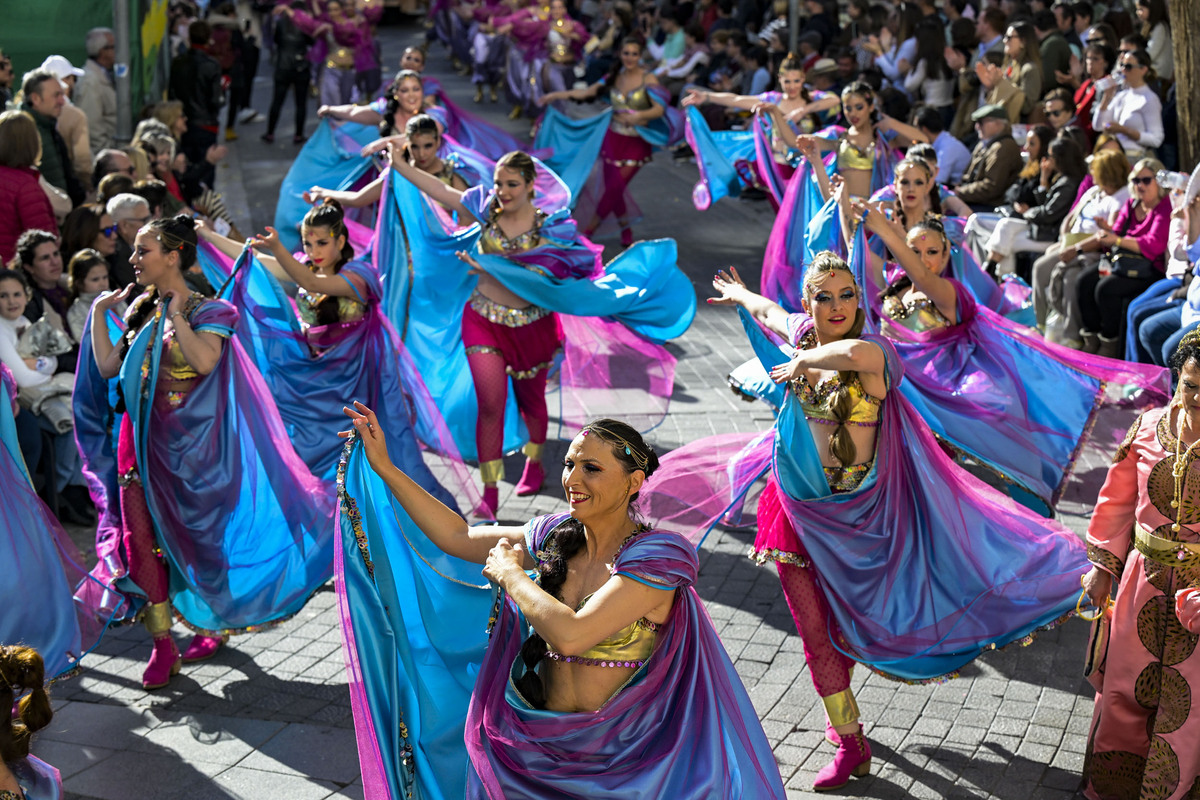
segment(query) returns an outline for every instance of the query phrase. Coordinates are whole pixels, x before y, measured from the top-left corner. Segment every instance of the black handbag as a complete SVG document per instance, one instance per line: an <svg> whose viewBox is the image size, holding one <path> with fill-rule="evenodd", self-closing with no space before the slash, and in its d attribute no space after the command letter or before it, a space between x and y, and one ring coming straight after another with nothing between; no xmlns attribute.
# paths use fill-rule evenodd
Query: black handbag
<svg viewBox="0 0 1200 800"><path fill-rule="evenodd" d="M1104 258L1110 268L1110 273L1121 277L1135 279L1149 279L1153 273L1152 262L1143 256L1128 250L1114 247Z"/></svg>

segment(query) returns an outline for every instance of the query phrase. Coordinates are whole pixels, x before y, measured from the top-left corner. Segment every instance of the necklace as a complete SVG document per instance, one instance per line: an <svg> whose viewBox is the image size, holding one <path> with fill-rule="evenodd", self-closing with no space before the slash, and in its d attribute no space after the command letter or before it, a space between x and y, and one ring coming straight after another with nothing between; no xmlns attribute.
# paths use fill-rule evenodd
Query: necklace
<svg viewBox="0 0 1200 800"><path fill-rule="evenodd" d="M1181 405L1179 407L1180 414L1178 425L1175 453L1175 461L1172 467L1172 473L1174 480L1174 493L1171 508L1175 510L1176 518L1171 527L1172 531L1177 533L1181 530L1179 521L1184 482L1188 467L1188 462L1195 454L1194 449L1200 440L1189 446L1186 451L1182 450L1183 435L1185 424L1186 413Z"/></svg>

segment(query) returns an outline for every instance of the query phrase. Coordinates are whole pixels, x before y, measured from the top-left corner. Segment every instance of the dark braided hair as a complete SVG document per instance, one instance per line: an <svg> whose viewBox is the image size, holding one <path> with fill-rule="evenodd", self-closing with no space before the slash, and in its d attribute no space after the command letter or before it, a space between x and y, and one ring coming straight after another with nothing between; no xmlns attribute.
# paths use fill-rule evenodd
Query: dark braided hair
<svg viewBox="0 0 1200 800"><path fill-rule="evenodd" d="M332 267L335 274L348 262L354 258L355 253L350 243L342 206L337 200L327 198L309 210L302 223L302 228L312 229L327 228L335 241L340 236L345 238L340 253L340 260ZM339 298L335 296L327 296L315 306L316 325L325 325L335 324L340 321L339 308Z"/></svg>
<svg viewBox="0 0 1200 800"><path fill-rule="evenodd" d="M628 45L632 44L637 46L641 55L645 53L645 43L642 37L636 34L631 34L622 38L615 51L617 56L614 60L612 66L603 79L604 83L600 95L607 96L615 87L618 76L623 68L620 57L621 51Z"/></svg>
<svg viewBox="0 0 1200 800"><path fill-rule="evenodd" d="M908 236L921 231L931 232L941 238L945 250L949 252L950 244L942 222L938 218L928 217L913 225L908 232ZM905 274L887 287L880 295L880 301L885 300L890 297L899 297L913 285L911 278Z"/></svg>
<svg viewBox="0 0 1200 800"><path fill-rule="evenodd" d="M843 467L851 466L857 461L857 450L846 423L854 406L854 401L848 389L857 376L855 371L839 371L837 384L831 396L830 410L837 423L828 440L829 451ZM831 251L824 251L817 254L806 269L803 287L804 297L810 304L824 277L835 271L845 272L854 284L853 274L845 261ZM856 308L855 319L844 338L852 339L860 337L865 324L865 313L861 305ZM858 288L855 282L856 293Z"/></svg>
<svg viewBox="0 0 1200 800"><path fill-rule="evenodd" d="M401 132L394 125L395 114L400 110L400 102L395 95L403 81L413 78L423 88L423 84L420 74L412 70L400 70L395 75L386 92L387 102L382 120L379 124L379 133L381 137L391 136Z"/></svg>
<svg viewBox="0 0 1200 800"><path fill-rule="evenodd" d="M538 556L538 582L543 591L561 601L561 590L567 576L569 561L582 550L586 543L586 536L583 524L572 517L565 520L546 536ZM657 470L659 463L657 455L636 430L622 422L607 418L590 422L582 431L583 435L594 435L612 446L612 452L628 476L639 470L648 478ZM513 682L521 694L534 708L546 708L545 686L535 669L547 654L547 642L535 631L523 643L520 655L525 668L523 674ZM634 504L641 492L635 492L630 498L630 514L637 514Z"/></svg>
<svg viewBox="0 0 1200 800"><path fill-rule="evenodd" d="M8 719L0 728L0 761L13 761L29 756L32 735L49 724L54 714L44 684L44 664L41 655L31 647L19 646L0 646L0 708L4 708ZM21 697L17 710L17 718L13 719L11 711L16 697Z"/></svg>
<svg viewBox="0 0 1200 800"><path fill-rule="evenodd" d="M1168 366L1177 380L1183 368L1189 361L1194 361L1200 366L1200 332L1193 331L1183 336L1169 360Z"/></svg>

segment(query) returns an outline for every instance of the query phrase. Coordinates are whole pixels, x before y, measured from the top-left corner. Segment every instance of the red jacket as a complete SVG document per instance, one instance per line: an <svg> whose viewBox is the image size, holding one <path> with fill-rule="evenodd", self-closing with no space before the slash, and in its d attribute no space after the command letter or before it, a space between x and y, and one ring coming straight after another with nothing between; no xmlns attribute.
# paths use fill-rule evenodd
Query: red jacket
<svg viewBox="0 0 1200 800"><path fill-rule="evenodd" d="M17 238L26 230L41 229L57 234L58 228L50 201L39 184L39 174L36 169L0 166L0 258L5 264L15 255Z"/></svg>

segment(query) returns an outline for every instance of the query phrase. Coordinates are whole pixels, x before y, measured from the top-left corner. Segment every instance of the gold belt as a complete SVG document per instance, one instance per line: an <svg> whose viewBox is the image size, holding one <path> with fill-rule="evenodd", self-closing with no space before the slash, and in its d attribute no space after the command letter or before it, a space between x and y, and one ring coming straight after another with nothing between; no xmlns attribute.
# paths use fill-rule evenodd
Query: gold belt
<svg viewBox="0 0 1200 800"><path fill-rule="evenodd" d="M1190 568L1200 567L1200 544L1175 541L1157 536L1141 524L1137 524L1134 529L1134 546L1146 558L1166 566Z"/></svg>
<svg viewBox="0 0 1200 800"><path fill-rule="evenodd" d="M518 309L505 306L487 298L478 292L474 292L469 301L470 308L491 322L507 327L514 328L524 327L547 316L552 312L544 308L533 305Z"/></svg>

